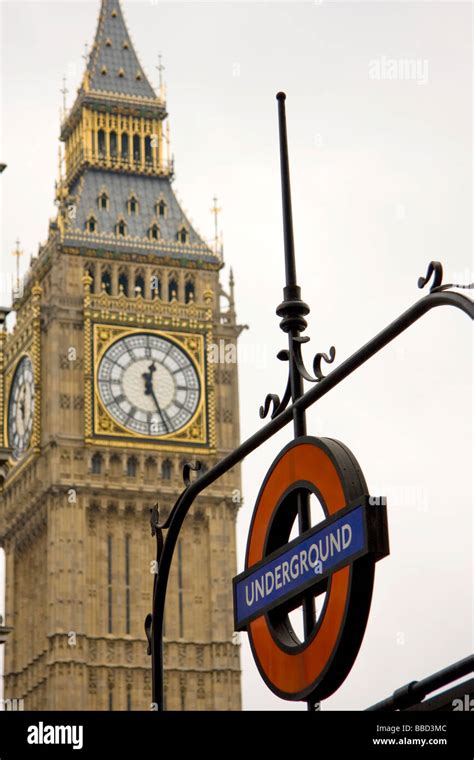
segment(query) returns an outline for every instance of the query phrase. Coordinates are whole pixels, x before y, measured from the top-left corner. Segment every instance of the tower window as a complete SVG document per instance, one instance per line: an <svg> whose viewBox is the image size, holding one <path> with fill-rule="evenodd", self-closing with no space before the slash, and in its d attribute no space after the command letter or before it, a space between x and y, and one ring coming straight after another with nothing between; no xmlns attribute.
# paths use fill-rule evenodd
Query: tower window
<svg viewBox="0 0 474 760"><path fill-rule="evenodd" d="M107 70L106 66L103 66L101 69L101 75L105 76L107 74Z"/></svg>
<svg viewBox="0 0 474 760"><path fill-rule="evenodd" d="M104 158L105 156L105 133L103 129L98 130L98 153L100 158Z"/></svg>
<svg viewBox="0 0 474 760"><path fill-rule="evenodd" d="M124 221L120 220L117 225L117 234L122 237L126 237L126 225Z"/></svg>
<svg viewBox="0 0 474 760"><path fill-rule="evenodd" d="M85 274L86 274L90 277L92 281L90 286L92 293L94 290L94 265L90 265L85 268Z"/></svg>
<svg viewBox="0 0 474 760"><path fill-rule="evenodd" d="M119 291L124 294L128 296L128 278L126 274L127 273L122 272L119 276L118 285L119 283Z"/></svg>
<svg viewBox="0 0 474 760"><path fill-rule="evenodd" d="M157 224L153 224L150 228L149 232L150 236L150 238L154 240L158 240L159 238L159 227Z"/></svg>
<svg viewBox="0 0 474 760"><path fill-rule="evenodd" d="M130 477L135 477L137 472L137 459L134 457L129 457L127 461L127 476Z"/></svg>
<svg viewBox="0 0 474 760"><path fill-rule="evenodd" d="M158 275L157 274L153 274L151 280L151 286L152 298L157 297L161 298L161 281Z"/></svg>
<svg viewBox="0 0 474 760"><path fill-rule="evenodd" d="M195 288L194 281L190 280L188 280L185 285L185 302L188 303L194 301L195 295Z"/></svg>
<svg viewBox="0 0 474 760"><path fill-rule="evenodd" d="M114 19L117 15L117 13L116 9L113 9L111 13L111 15Z"/></svg>
<svg viewBox="0 0 474 760"><path fill-rule="evenodd" d="M184 244L188 242L188 232L183 226L178 232L178 239L180 243Z"/></svg>
<svg viewBox="0 0 474 760"><path fill-rule="evenodd" d="M153 480L156 476L156 460L152 457L148 457L145 463L145 475L148 480Z"/></svg>
<svg viewBox="0 0 474 760"><path fill-rule="evenodd" d="M96 220L94 216L90 216L87 221L86 224L86 228L88 232L92 233L96 232L97 226L97 224Z"/></svg>
<svg viewBox="0 0 474 760"><path fill-rule="evenodd" d="M100 208L105 210L108 209L109 201L109 199L107 194L104 190L100 195L98 200Z"/></svg>
<svg viewBox="0 0 474 760"><path fill-rule="evenodd" d="M117 138L117 134L115 131L111 131L109 136L109 140L110 156L113 158L117 157L118 149Z"/></svg>
<svg viewBox="0 0 474 760"><path fill-rule="evenodd" d="M160 200L157 205L157 209L159 217L165 217L166 213L166 208L167 208L166 204L164 200Z"/></svg>
<svg viewBox="0 0 474 760"><path fill-rule="evenodd" d="M129 213L134 214L138 213L138 201L135 195L133 195L129 198L128 205L128 209Z"/></svg>
<svg viewBox="0 0 474 760"><path fill-rule="evenodd" d="M107 293L110 294L111 292L111 277L110 272L107 270L102 273L101 283L102 291Z"/></svg>
<svg viewBox="0 0 474 760"><path fill-rule="evenodd" d="M129 45L126 39L123 43L123 49L129 49Z"/></svg>
<svg viewBox="0 0 474 760"><path fill-rule="evenodd" d="M121 140L121 153L122 159L128 160L129 154L129 139L128 134L124 133L122 133Z"/></svg>
<svg viewBox="0 0 474 760"><path fill-rule="evenodd" d="M136 80L138 80L138 81L142 79L142 75L140 71L137 71L136 76Z"/></svg>
<svg viewBox="0 0 474 760"><path fill-rule="evenodd" d="M177 281L174 277L169 280L168 293L168 298L170 301L177 300L178 298L178 285Z"/></svg>
<svg viewBox="0 0 474 760"><path fill-rule="evenodd" d="M134 135L133 138L133 157L135 162L139 162L141 159L141 155L140 136L138 135Z"/></svg>
<svg viewBox="0 0 474 760"><path fill-rule="evenodd" d="M108 38L105 43L105 44L107 47L111 47L112 46L112 42L110 38Z"/></svg>
<svg viewBox="0 0 474 760"><path fill-rule="evenodd" d="M93 474L101 474L102 470L103 458L101 454L99 453L95 453L92 458L91 463L91 470Z"/></svg>
<svg viewBox="0 0 474 760"><path fill-rule="evenodd" d="M122 467L121 458L117 455L115 455L110 458L109 463L110 476L114 477L119 477L122 473Z"/></svg>
<svg viewBox="0 0 474 760"><path fill-rule="evenodd" d="M172 474L172 463L171 461L167 459L162 464L162 479L165 480L171 480Z"/></svg>
<svg viewBox="0 0 474 760"><path fill-rule="evenodd" d="M121 67L118 71L118 76L121 78L123 78L125 75L124 69L122 68Z"/></svg>
<svg viewBox="0 0 474 760"><path fill-rule="evenodd" d="M140 272L135 278L135 294L136 296L140 295L144 296L144 292L145 284L143 275Z"/></svg>
<svg viewBox="0 0 474 760"><path fill-rule="evenodd" d="M152 148L151 137L146 135L145 140L145 159L147 163L151 163L152 161Z"/></svg>

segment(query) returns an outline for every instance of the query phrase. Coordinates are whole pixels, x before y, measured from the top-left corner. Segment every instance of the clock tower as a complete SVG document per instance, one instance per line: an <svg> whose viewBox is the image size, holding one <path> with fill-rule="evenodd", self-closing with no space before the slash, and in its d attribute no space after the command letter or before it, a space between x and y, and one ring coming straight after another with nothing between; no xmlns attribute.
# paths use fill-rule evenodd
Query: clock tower
<svg viewBox="0 0 474 760"><path fill-rule="evenodd" d="M102 0L96 36L75 102L60 126L65 158L56 189L58 213L12 304L17 319L10 333L0 324L0 439L1 450L0 539L6 555L6 625L13 627L5 652L5 698L24 699L25 709L141 710L151 707L151 666L143 623L151 608L155 547L150 531L150 507L157 502L163 519L183 487L183 464L198 459L206 469L239 443L239 418L237 367L235 346L241 329L236 322L232 273L226 290L221 287L222 250L205 242L187 218L175 196L163 91L153 91L134 50L118 0ZM240 649L233 635L232 578L236 569L235 523L240 500L240 472L238 466L200 496L186 520L174 559L165 614L165 694L167 710L240 710Z"/></svg>

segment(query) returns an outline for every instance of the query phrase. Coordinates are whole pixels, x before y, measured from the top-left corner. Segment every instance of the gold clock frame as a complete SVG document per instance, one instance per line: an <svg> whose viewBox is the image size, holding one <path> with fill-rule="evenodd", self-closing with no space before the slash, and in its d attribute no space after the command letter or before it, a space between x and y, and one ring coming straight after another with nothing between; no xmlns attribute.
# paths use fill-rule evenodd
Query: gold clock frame
<svg viewBox="0 0 474 760"><path fill-rule="evenodd" d="M87 274L83 279L84 289L84 317L85 442L89 444L134 449L198 453L215 451L215 406L214 367L207 360L209 346L212 342L212 312L207 301L206 306L165 304L159 301L147 303L140 297L131 299L123 295L113 296L103 293L96 296L90 293L90 279ZM187 354L193 363L200 382L201 392L198 406L192 418L179 431L156 437L147 437L121 426L108 412L100 398L97 382L98 367L103 356L113 343L127 335L149 333L172 341Z"/></svg>
<svg viewBox="0 0 474 760"><path fill-rule="evenodd" d="M93 372L94 402L93 422L94 436L111 436L129 439L138 440L143 443L151 443L155 448L157 444L170 442L207 445L208 441L206 421L207 413L205 371L205 338L204 334L177 331L167 332L161 330L146 328L133 328L94 324L93 339L94 368ZM101 400L98 389L98 373L100 364L104 355L118 340L131 335L145 333L164 338L175 344L188 356L194 367L200 383L200 396L197 408L189 421L177 431L161 436L144 436L129 430L114 419Z"/></svg>
<svg viewBox="0 0 474 760"><path fill-rule="evenodd" d="M13 333L2 333L2 339L0 343L1 363L0 402L0 431L1 443L4 448L9 448L8 429L8 417L12 384L19 364L24 357L29 357L33 369L35 396L35 402L32 432L29 447L19 460L10 455L8 469L12 473L12 477L16 477L30 460L31 456L40 454L41 438L41 329L40 320L42 287L36 283L32 288L32 308L18 314L15 327Z"/></svg>

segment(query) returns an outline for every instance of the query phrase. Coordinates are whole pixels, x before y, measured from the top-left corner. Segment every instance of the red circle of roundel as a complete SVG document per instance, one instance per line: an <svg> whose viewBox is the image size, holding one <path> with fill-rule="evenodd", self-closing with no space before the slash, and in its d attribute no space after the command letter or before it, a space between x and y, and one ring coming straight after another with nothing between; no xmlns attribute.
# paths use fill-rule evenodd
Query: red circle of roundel
<svg viewBox="0 0 474 760"><path fill-rule="evenodd" d="M363 557L334 572L331 576L323 612L313 635L293 652L288 647L280 646L272 631L268 615L263 615L248 624L248 632L254 657L262 677L270 689L280 697L291 700L327 698L341 685L353 665L365 631L372 593L375 561L370 557ZM247 569L265 558L265 548L268 531L284 495L294 483L305 481L313 486L321 496L327 511L327 517L334 515L352 501L368 493L363 475L355 458L347 447L335 440L301 437L292 442L280 452L268 471L258 496L251 523L247 547L245 567Z"/></svg>

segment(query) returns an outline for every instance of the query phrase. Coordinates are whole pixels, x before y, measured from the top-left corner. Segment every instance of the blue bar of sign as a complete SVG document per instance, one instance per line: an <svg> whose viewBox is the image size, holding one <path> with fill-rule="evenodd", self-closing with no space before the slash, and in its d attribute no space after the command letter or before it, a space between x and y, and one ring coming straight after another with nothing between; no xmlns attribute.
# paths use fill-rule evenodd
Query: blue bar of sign
<svg viewBox="0 0 474 760"><path fill-rule="evenodd" d="M286 600L296 595L305 588L317 583L329 575L333 568L349 564L354 557L361 554L366 547L366 535L364 513L364 507L360 505L319 530L315 529L312 533L288 549L240 579L236 579L234 592L235 604L236 631L241 629L244 624L257 617L269 608L276 606L279 600Z"/></svg>

